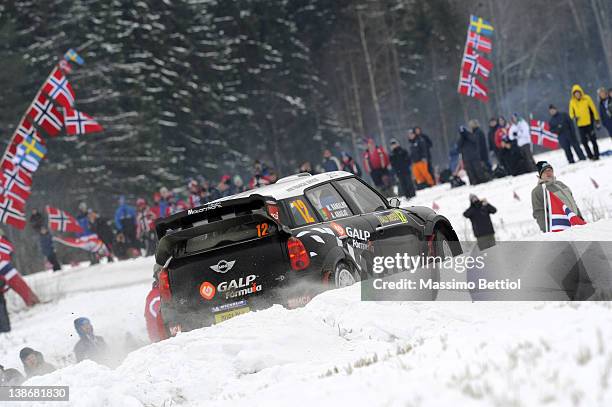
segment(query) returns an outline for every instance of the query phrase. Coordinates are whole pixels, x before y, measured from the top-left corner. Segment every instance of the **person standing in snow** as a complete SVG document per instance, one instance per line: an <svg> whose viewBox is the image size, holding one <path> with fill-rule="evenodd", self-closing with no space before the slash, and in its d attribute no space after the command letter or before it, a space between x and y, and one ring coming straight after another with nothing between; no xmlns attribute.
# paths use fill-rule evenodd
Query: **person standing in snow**
<svg viewBox="0 0 612 407"><path fill-rule="evenodd" d="M149 208L144 198L138 198L137 203L137 238L140 243L140 247L144 250L144 256L150 256L154 254L156 245L155 244L154 227L153 227L156 216L154 212Z"/></svg>
<svg viewBox="0 0 612 407"><path fill-rule="evenodd" d="M350 154L346 152L342 152L341 157L342 165L341 170L351 173L360 177L362 176L362 172L360 166L358 165Z"/></svg>
<svg viewBox="0 0 612 407"><path fill-rule="evenodd" d="M412 179L411 167L412 163L410 158L410 154L403 148L394 137L390 142L391 151L390 158L392 168L396 175L399 181L400 191L407 199L413 198L416 195L414 185Z"/></svg>
<svg viewBox="0 0 612 407"><path fill-rule="evenodd" d="M538 171L539 177L537 186L532 191L531 196L533 216L536 220L541 231L546 232L547 230L546 217L551 215L546 215L545 202L542 184L546 185L546 190L552 192L572 211L577 215L583 218L580 210L569 187L555 178L553 168L551 164L545 161L540 161L536 164Z"/></svg>
<svg viewBox="0 0 612 407"><path fill-rule="evenodd" d="M39 242L40 248L42 253L53 267L53 271L60 271L61 267L54 249L53 237L46 226L42 226L39 231Z"/></svg>
<svg viewBox="0 0 612 407"><path fill-rule="evenodd" d="M515 141L523 156L530 172L536 171L535 162L532 153L532 149L530 127L526 120L519 116L518 113L513 113L511 117L511 125L509 131L510 138Z"/></svg>
<svg viewBox="0 0 612 407"><path fill-rule="evenodd" d="M342 166L340 160L332 154L331 150L325 149L323 152L323 159L322 166L325 171L326 172L339 171Z"/></svg>
<svg viewBox="0 0 612 407"><path fill-rule="evenodd" d="M384 148L376 145L374 139L370 138L367 141L367 149L363 154L363 161L365 170L370 176L376 188L384 195L388 195L388 191L390 187L390 180L388 168L390 164L388 155Z"/></svg>
<svg viewBox="0 0 612 407"><path fill-rule="evenodd" d="M489 121L489 127L487 135L488 151L494 155L497 160L498 166L501 165L500 153L501 145L501 137L500 142L496 142L496 135L497 131L500 127L497 117L492 117Z"/></svg>
<svg viewBox="0 0 612 407"><path fill-rule="evenodd" d="M5 332L10 332L11 327L5 300L4 293L12 288L24 301L28 307L38 304L40 301L34 292L30 288L20 274L14 267L11 262L11 255L13 251L13 246L3 235L3 233L0 229L0 333Z"/></svg>
<svg viewBox="0 0 612 407"><path fill-rule="evenodd" d="M35 376L39 376L47 374L52 372L56 370L54 366L45 361L42 353L31 348L26 347L21 350L19 355L24 367L24 370L28 379Z"/></svg>
<svg viewBox="0 0 612 407"><path fill-rule="evenodd" d="M410 130L408 134L410 156L412 164L411 170L416 182L418 188L424 184L431 187L435 184L432 175L429 171L428 166L428 160L427 143L421 136Z"/></svg>
<svg viewBox="0 0 612 407"><path fill-rule="evenodd" d="M136 212L135 208L126 202L125 196L119 196L119 205L116 210L114 216L115 230L124 234L127 243L131 247L136 247Z"/></svg>
<svg viewBox="0 0 612 407"><path fill-rule="evenodd" d="M607 90L603 87L598 89L599 103L599 111L602 123L607 130L610 137L612 137L612 88Z"/></svg>
<svg viewBox="0 0 612 407"><path fill-rule="evenodd" d="M479 121L475 119L471 119L468 123L471 131L474 135L478 143L478 148L480 160L483 164L485 168L485 172L489 172L491 169L491 165L489 159L486 136L480 127Z"/></svg>
<svg viewBox="0 0 612 407"><path fill-rule="evenodd" d="M493 225L491 221L491 215L496 213L498 210L485 199L480 200L475 194L469 194L470 206L462 215L471 221L474 234L477 240L477 244L480 250L484 250L495 245L495 233Z"/></svg>
<svg viewBox="0 0 612 407"><path fill-rule="evenodd" d="M159 288L159 281L158 277L162 267L156 263L154 266L154 279L151 289L146 297L144 314L148 335L151 342L156 342L169 338L168 333L165 327L161 312L161 300Z"/></svg>
<svg viewBox="0 0 612 407"><path fill-rule="evenodd" d="M459 131L459 137L456 143L462 156L463 164L468 176L471 185L475 185L489 181L485 166L481 159L480 152L479 143L476 135L463 126L460 126Z"/></svg>
<svg viewBox="0 0 612 407"><path fill-rule="evenodd" d="M583 145L589 159L595 160L599 160L599 152L594 125L600 129L600 119L599 114L590 96L584 93L580 85L576 84L572 88L571 98L569 104L569 112L570 118L576 121L581 139ZM593 152L589 146L589 142L592 144Z"/></svg>
<svg viewBox="0 0 612 407"><path fill-rule="evenodd" d="M77 222L81 228L83 232L77 233L78 237L87 236L93 233L89 230L89 226L88 217L89 209L88 205L84 202L79 202L78 209L76 217Z"/></svg>
<svg viewBox="0 0 612 407"><path fill-rule="evenodd" d="M432 156L431 152L433 148L433 143L431 139L427 134L423 133L421 127L416 126L411 130L424 141L426 149L426 154L428 171L434 180L435 184L435 175L433 165Z"/></svg>
<svg viewBox="0 0 612 407"><path fill-rule="evenodd" d="M108 363L108 349L104 339L100 336L94 335L94 330L89 318L81 317L74 320L74 326L76 331L80 338L74 347L74 352L77 362L88 359L103 364Z"/></svg>
<svg viewBox="0 0 612 407"><path fill-rule="evenodd" d="M42 214L37 208L33 208L30 215L29 222L33 230L39 234L40 230L45 223L44 218Z"/></svg>
<svg viewBox="0 0 612 407"><path fill-rule="evenodd" d="M568 163L573 164L575 161L571 149L573 148L577 155L579 160L586 160L585 156L579 144L574 132L573 121L567 113L558 111L558 110L554 105L550 104L549 107L549 112L550 116L549 123L550 130L558 135L559 144L564 150Z"/></svg>
<svg viewBox="0 0 612 407"><path fill-rule="evenodd" d="M91 231L97 235L106 247L108 253L107 258L108 262L113 262L114 260L112 255L113 251L112 250L113 248L114 236L110 221L106 218L102 217L95 211L91 210L88 215L89 227Z"/></svg>

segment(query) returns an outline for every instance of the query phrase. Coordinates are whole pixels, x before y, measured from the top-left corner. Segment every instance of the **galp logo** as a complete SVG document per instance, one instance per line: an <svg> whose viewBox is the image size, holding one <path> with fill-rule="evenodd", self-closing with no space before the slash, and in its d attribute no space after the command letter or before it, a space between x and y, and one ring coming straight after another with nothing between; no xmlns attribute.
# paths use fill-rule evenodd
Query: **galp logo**
<svg viewBox="0 0 612 407"><path fill-rule="evenodd" d="M216 265L213 265L209 267L214 271L218 273L225 273L231 270L235 263L235 260L233 261L220 260Z"/></svg>
<svg viewBox="0 0 612 407"><path fill-rule="evenodd" d="M206 300L210 300L214 297L216 293L216 289L214 285L212 283L208 282L203 282L200 286L200 295Z"/></svg>

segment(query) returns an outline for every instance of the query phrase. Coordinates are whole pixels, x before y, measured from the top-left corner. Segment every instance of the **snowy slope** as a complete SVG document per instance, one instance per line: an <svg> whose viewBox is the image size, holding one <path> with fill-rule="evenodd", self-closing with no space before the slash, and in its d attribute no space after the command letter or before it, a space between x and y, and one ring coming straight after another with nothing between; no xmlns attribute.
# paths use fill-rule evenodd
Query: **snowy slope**
<svg viewBox="0 0 612 407"><path fill-rule="evenodd" d="M31 346L43 352L51 363L66 367L47 376L31 379L28 384L70 385L72 406L112 406L285 405L475 405L612 405L612 316L610 303L569 303L361 302L359 286L323 293L304 308L290 311L279 306L237 317L218 326L198 330L133 351L115 370L88 361L73 366L71 352L75 340L71 320L80 315L90 316L98 333L116 349L117 357L147 340L143 318L144 298L149 288L152 258L70 271L72 277L44 273L30 278L52 287L54 279L62 279L49 292L48 303L13 315L14 331L0 337L0 363L21 368L17 354L22 346ZM496 220L503 238L551 239L538 233L530 211L529 193L535 182L533 174L494 181L474 188L464 187L452 190L443 185L420 193L414 204L437 204L462 234L462 216L471 191L489 199L499 210ZM610 206L612 188L608 180L612 162L608 157L596 163L580 163L568 168L559 152L547 153L561 179L569 185L589 218L594 212L584 208L588 200ZM612 220L607 219L554 236L579 240L612 240ZM513 190L522 198L519 202L512 198ZM590 176L598 182L599 188L592 186ZM133 337L126 346L125 333Z"/></svg>

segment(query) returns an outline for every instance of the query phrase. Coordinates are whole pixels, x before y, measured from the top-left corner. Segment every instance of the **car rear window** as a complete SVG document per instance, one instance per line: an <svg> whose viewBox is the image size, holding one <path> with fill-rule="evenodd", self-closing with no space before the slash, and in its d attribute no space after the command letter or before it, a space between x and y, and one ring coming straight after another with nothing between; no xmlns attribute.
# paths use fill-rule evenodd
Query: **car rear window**
<svg viewBox="0 0 612 407"><path fill-rule="evenodd" d="M307 198L313 205L324 221L328 221L346 217L352 216L352 212L347 204L331 184L325 184L310 190L306 193Z"/></svg>
<svg viewBox="0 0 612 407"><path fill-rule="evenodd" d="M316 222L314 215L310 206L306 201L304 197L300 196L301 197L292 198L287 200L287 206L289 209L295 226L297 227L302 226Z"/></svg>
<svg viewBox="0 0 612 407"><path fill-rule="evenodd" d="M184 250L187 254L199 252L228 245L258 238L265 238L277 232L277 226L272 222L267 222L259 220L255 220L238 224L225 224L220 221L218 227L211 231L190 239L185 242Z"/></svg>

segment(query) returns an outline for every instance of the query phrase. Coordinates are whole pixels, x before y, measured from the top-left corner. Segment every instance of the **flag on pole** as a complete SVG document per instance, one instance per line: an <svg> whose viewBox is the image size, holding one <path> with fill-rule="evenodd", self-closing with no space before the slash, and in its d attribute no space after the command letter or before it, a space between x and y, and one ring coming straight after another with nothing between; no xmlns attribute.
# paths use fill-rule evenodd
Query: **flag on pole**
<svg viewBox="0 0 612 407"><path fill-rule="evenodd" d="M79 65L83 65L84 61L78 54L74 49L70 48L65 54L64 57L66 61L73 62L77 63Z"/></svg>
<svg viewBox="0 0 612 407"><path fill-rule="evenodd" d="M468 31L467 45L478 51L486 53L491 53L492 49L492 41L488 38L473 31Z"/></svg>
<svg viewBox="0 0 612 407"><path fill-rule="evenodd" d="M84 250L92 253L96 253L105 256L111 255L106 247L106 246L99 237L95 234L91 234L86 236L74 238L70 237L64 237L54 236L53 240L57 242L67 246Z"/></svg>
<svg viewBox="0 0 612 407"><path fill-rule="evenodd" d="M33 121L33 122L41 127L51 136L56 136L63 126L63 117L48 98L39 93L37 97L29 110L28 115Z"/></svg>
<svg viewBox="0 0 612 407"><path fill-rule="evenodd" d="M62 106L66 108L74 107L75 95L71 85L61 70L56 66L43 86L43 90L49 97L57 102Z"/></svg>
<svg viewBox="0 0 612 407"><path fill-rule="evenodd" d="M491 71L493 67L493 63L487 59L477 54L471 46L466 46L462 62L462 70L465 75L480 75L484 79L488 79Z"/></svg>
<svg viewBox="0 0 612 407"><path fill-rule="evenodd" d="M9 198L19 202L21 204L25 204L25 202L29 197L31 193L32 178L22 167L16 167L12 170L4 169L0 175L0 181L3 193Z"/></svg>
<svg viewBox="0 0 612 407"><path fill-rule="evenodd" d="M11 199L5 195L0 195L0 222L10 225L19 229L24 229L26 225L25 210L25 206L17 201Z"/></svg>
<svg viewBox="0 0 612 407"><path fill-rule="evenodd" d="M11 261L11 257L13 250L14 252L14 247L10 241L3 236L0 236L0 261L4 260L5 261Z"/></svg>
<svg viewBox="0 0 612 407"><path fill-rule="evenodd" d="M68 232L83 233L83 229L78 223L76 219L65 211L50 206L46 206L46 210L48 219L49 229L55 231L64 232Z"/></svg>
<svg viewBox="0 0 612 407"><path fill-rule="evenodd" d="M462 75L459 85L459 93L468 96L473 97L477 99L482 101L487 102L489 98L488 95L488 90L475 76L469 75Z"/></svg>
<svg viewBox="0 0 612 407"><path fill-rule="evenodd" d="M17 166L22 167L32 173L36 171L47 152L47 150L45 146L32 137L29 136L20 143L17 147L15 156L12 162Z"/></svg>
<svg viewBox="0 0 612 407"><path fill-rule="evenodd" d="M66 128L66 132L70 135L80 135L90 133L100 132L103 131L103 127L90 116L82 112L70 108L66 108L64 114L64 120Z"/></svg>
<svg viewBox="0 0 612 407"><path fill-rule="evenodd" d="M536 145L540 145L547 148L551 149L555 149L559 147L558 135L552 132L550 129L548 122L544 121L534 120L530 120L530 131L532 143Z"/></svg>
<svg viewBox="0 0 612 407"><path fill-rule="evenodd" d="M548 220L548 231L553 232L559 232L577 225L585 225L586 223L581 217L577 215L563 203L563 201L552 192L544 189L544 190L547 195L547 206L549 215Z"/></svg>
<svg viewBox="0 0 612 407"><path fill-rule="evenodd" d="M477 16L471 15L470 20L469 30L478 34L489 36L493 35L494 28L491 23Z"/></svg>

